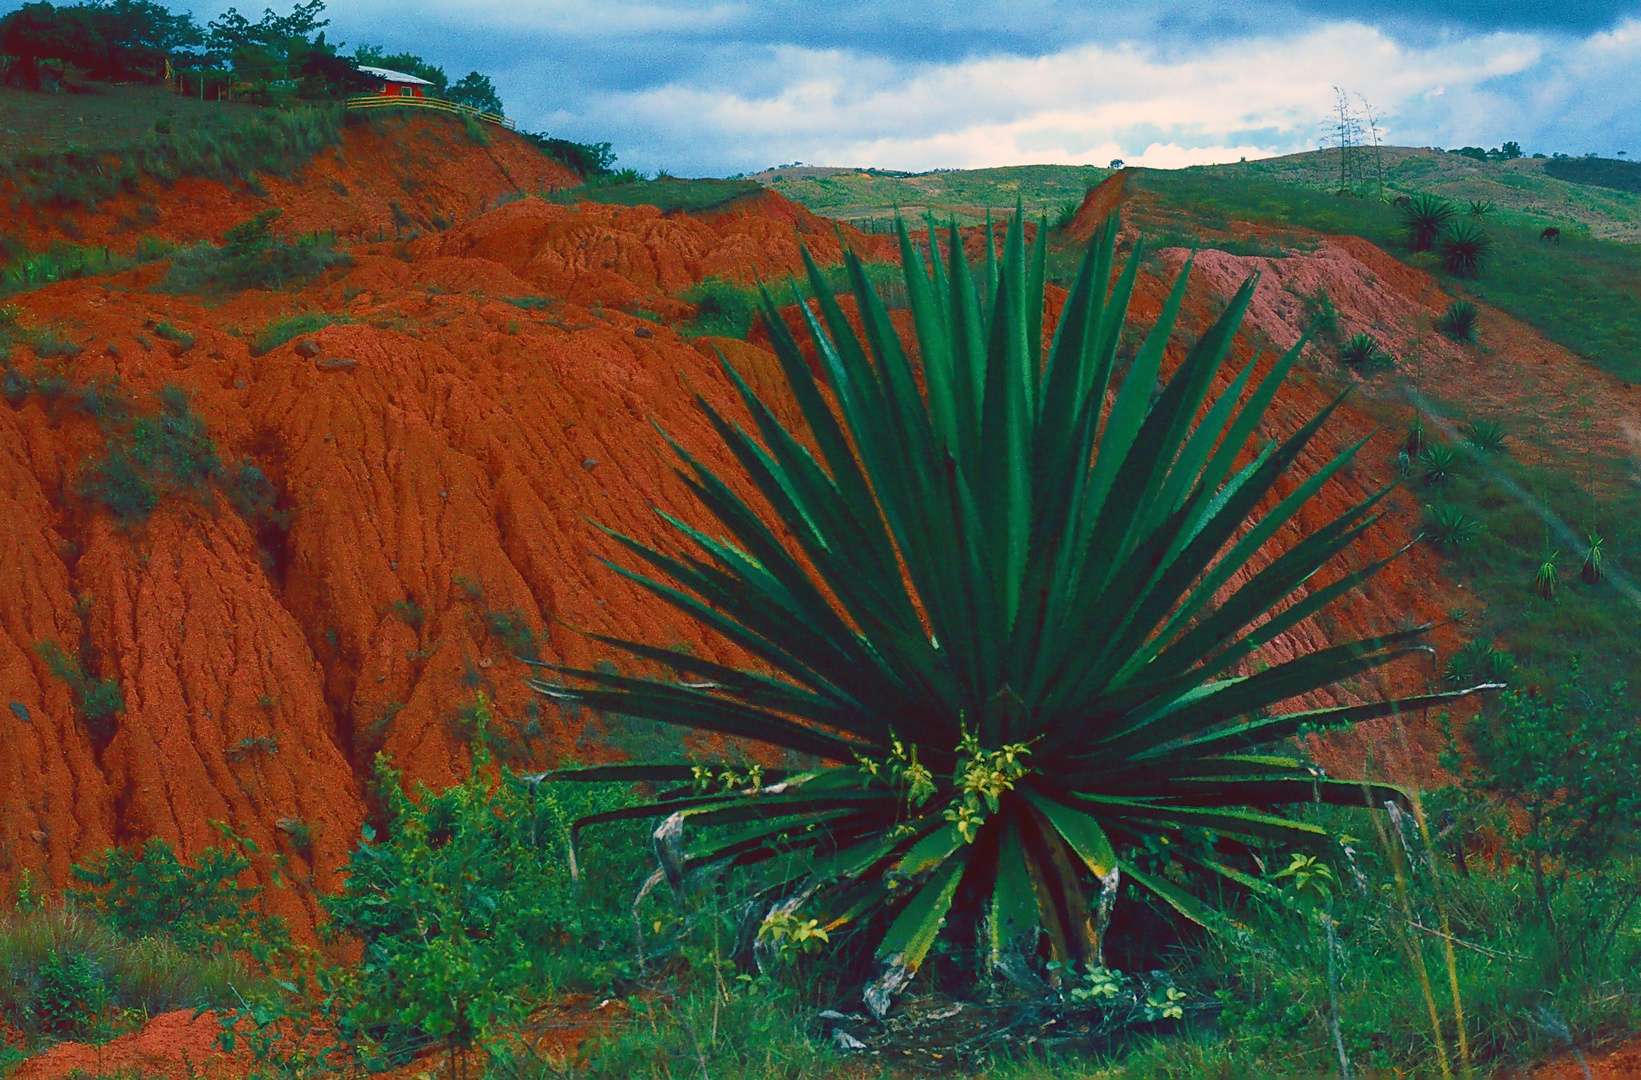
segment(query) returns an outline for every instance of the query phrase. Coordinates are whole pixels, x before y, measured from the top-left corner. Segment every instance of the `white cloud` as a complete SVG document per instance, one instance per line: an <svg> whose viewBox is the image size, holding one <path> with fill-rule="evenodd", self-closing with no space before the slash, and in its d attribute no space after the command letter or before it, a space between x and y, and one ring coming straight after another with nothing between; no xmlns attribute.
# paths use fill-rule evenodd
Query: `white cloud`
<svg viewBox="0 0 1641 1080"><path fill-rule="evenodd" d="M1050 162L1103 164L1113 157L1165 168L1314 149L1338 85L1365 96L1386 116L1390 137L1415 142L1471 137L1449 134L1511 107L1508 98L1489 85L1543 67L1546 45L1534 36L1502 33L1444 40L1428 49L1408 49L1372 27L1343 21L1320 26L1295 36L1220 41L1185 56L1165 56L1131 44L1086 44L1041 57L989 56L950 64L898 65L879 56L787 46L770 50L766 73L779 83L760 93L695 80L597 96L580 115L577 127L620 126L643 133L625 156L635 164L696 168L733 157L735 169L789 160L921 170ZM1610 64L1616 47L1591 41L1587 52Z"/></svg>

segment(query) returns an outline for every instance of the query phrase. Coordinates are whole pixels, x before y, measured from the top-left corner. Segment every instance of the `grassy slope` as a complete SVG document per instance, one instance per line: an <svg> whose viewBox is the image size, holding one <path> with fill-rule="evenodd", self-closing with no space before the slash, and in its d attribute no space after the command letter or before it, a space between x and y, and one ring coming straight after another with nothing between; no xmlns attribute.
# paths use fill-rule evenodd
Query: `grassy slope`
<svg viewBox="0 0 1641 1080"><path fill-rule="evenodd" d="M1032 215L1046 212L1052 218L1066 201L1081 200L1087 188L1110 175L1111 170L1084 166L1037 165L989 169L941 171L917 174L896 174L855 170L798 167L770 170L752 178L817 213L862 225L869 220L891 218L896 208L911 217L932 209L941 218L954 215L962 225L983 221L987 208L1000 212L1012 211L1018 199Z"/></svg>
<svg viewBox="0 0 1641 1080"><path fill-rule="evenodd" d="M987 207L1011 210L1018 196L1030 211L1053 213L1068 199L1081 197L1085 185L1101 181L1111 171L1087 166L1037 165L988 169L899 174L832 168L798 167L766 171L753 178L820 214L851 220L889 217L896 206L919 214L924 207L955 214L965 223L981 220ZM1385 148L1382 152L1384 183L1388 195L1425 190L1459 200L1493 201L1499 219L1539 229L1549 225L1608 239L1641 240L1641 194L1564 181L1545 174L1545 159L1522 159L1510 162L1479 162L1461 155L1411 148ZM1177 175L1229 181L1253 181L1330 192L1338 188L1338 151L1321 151L1249 162L1180 170Z"/></svg>
<svg viewBox="0 0 1641 1080"><path fill-rule="evenodd" d="M179 135L234 123L262 111L254 106L173 97L164 87L93 84L93 92L54 95L0 87L0 162L23 153L54 153L77 147L93 151L115 151L153 135L156 120L170 119L173 133Z"/></svg>

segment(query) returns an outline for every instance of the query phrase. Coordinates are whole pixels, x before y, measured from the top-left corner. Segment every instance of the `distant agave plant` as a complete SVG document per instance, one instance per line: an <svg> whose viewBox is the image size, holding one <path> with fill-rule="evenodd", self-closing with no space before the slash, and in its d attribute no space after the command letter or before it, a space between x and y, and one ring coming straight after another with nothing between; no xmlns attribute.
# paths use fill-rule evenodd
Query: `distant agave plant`
<svg viewBox="0 0 1641 1080"><path fill-rule="evenodd" d="M1546 600L1554 600L1560 583L1560 573L1557 563L1560 552L1558 550L1547 553L1535 572L1533 583L1534 590Z"/></svg>
<svg viewBox="0 0 1641 1080"><path fill-rule="evenodd" d="M1422 626L1330 645L1248 670L1262 647L1359 587L1389 556L1317 584L1315 574L1372 526L1388 485L1268 560L1258 554L1367 443L1356 443L1295 484L1286 479L1339 401L1281 440L1256 446L1260 420L1306 344L1302 339L1255 382L1257 359L1215 383L1254 291L1247 281L1166 378L1162 362L1186 293L1183 272L1118 386L1112 378L1143 244L1110 285L1117 226L1113 215L1083 258L1048 350L1043 349L1046 228L1028 257L1020 218L1009 228L1003 257L971 268L956 227L925 255L896 223L919 361L914 363L857 256L845 256L863 333L857 333L816 264L806 262L818 310L798 308L829 387L824 391L767 292L762 317L806 427L801 438L725 363L757 435L697 400L743 472L733 487L675 442L680 475L717 523L708 531L663 514L679 545L675 554L610 534L658 575L610 566L756 658L758 669L736 668L647 643L598 637L675 677L557 668L568 683L535 682L540 692L598 710L768 743L819 762L805 769L752 769L723 762L653 761L567 770L559 778L657 783L654 800L576 823L654 816L659 872L679 887L739 869L758 876L754 914L769 940L795 924L874 945L877 968L864 999L881 1016L944 932L980 946L980 964L1006 973L1039 961L1097 969L1124 880L1206 926L1222 922L1189 883L1200 878L1275 896L1246 852L1261 843L1324 853L1335 841L1323 828L1272 811L1280 804L1401 800L1395 787L1325 779L1281 749L1302 726L1329 727L1448 701L1465 691L1284 712L1278 706L1419 651ZM757 490L762 513L737 492Z"/></svg>
<svg viewBox="0 0 1641 1080"><path fill-rule="evenodd" d="M1477 330L1479 322L1479 311L1475 304L1469 301L1457 300L1450 304L1447 310L1435 323L1436 329L1453 340L1461 342L1474 343L1477 339Z"/></svg>
<svg viewBox="0 0 1641 1080"><path fill-rule="evenodd" d="M1341 361L1352 369L1364 374L1369 374L1380 369L1392 367L1395 361L1382 350L1380 344L1372 335L1365 333L1358 333L1349 338L1340 348Z"/></svg>
<svg viewBox="0 0 1641 1080"><path fill-rule="evenodd" d="M1416 252L1430 250L1445 227L1457 216L1458 212L1451 202L1434 195L1423 193L1412 196L1401 208L1404 227L1407 233L1410 246Z"/></svg>
<svg viewBox="0 0 1641 1080"><path fill-rule="evenodd" d="M1460 220L1448 227L1437 240L1436 247L1440 265L1444 271L1460 278L1474 278L1479 276L1482 266L1492 249L1493 240L1478 223L1472 220Z"/></svg>
<svg viewBox="0 0 1641 1080"><path fill-rule="evenodd" d="M1446 666L1445 677L1449 685L1459 686L1480 683L1507 683L1514 676L1517 666L1515 658L1511 653L1497 649L1489 642L1479 639L1467 643L1453 655Z"/></svg>
<svg viewBox="0 0 1641 1080"><path fill-rule="evenodd" d="M1471 217L1479 219L1484 218L1494 210L1494 203L1490 200L1470 200L1468 213Z"/></svg>
<svg viewBox="0 0 1641 1080"><path fill-rule="evenodd" d="M1587 536L1588 548L1581 569L1581 577L1584 582L1592 585L1599 584L1605 576L1605 563L1604 538L1592 529Z"/></svg>
<svg viewBox="0 0 1641 1080"><path fill-rule="evenodd" d="M1473 449L1482 454L1494 454L1503 450L1507 436L1503 427L1498 423L1483 419L1478 419L1463 426L1460 431L1464 439Z"/></svg>
<svg viewBox="0 0 1641 1080"><path fill-rule="evenodd" d="M1447 483L1453 475L1457 456L1453 447L1443 444L1431 443L1421 453L1419 459L1422 470L1422 480L1428 485L1439 485Z"/></svg>

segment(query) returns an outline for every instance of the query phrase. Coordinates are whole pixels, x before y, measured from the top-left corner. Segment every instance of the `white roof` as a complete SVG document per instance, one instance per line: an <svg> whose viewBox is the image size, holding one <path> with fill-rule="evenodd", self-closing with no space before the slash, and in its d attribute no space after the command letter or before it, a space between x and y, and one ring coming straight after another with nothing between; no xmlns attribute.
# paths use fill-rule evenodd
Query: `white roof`
<svg viewBox="0 0 1641 1080"><path fill-rule="evenodd" d="M430 86L435 84L428 81L409 74L379 67L360 65L359 70L366 74L391 82L415 85Z"/></svg>

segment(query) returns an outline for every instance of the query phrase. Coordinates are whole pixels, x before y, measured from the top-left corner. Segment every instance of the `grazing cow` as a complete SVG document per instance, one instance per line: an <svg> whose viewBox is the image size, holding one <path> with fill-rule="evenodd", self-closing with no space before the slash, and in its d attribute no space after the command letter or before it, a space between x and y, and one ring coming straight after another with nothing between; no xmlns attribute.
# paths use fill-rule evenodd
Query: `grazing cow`
<svg viewBox="0 0 1641 1080"><path fill-rule="evenodd" d="M1540 241L1554 241L1559 243L1561 236L1561 230L1557 227L1547 227L1542 232L1540 236Z"/></svg>

